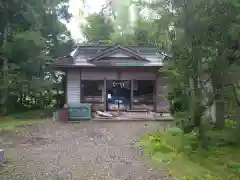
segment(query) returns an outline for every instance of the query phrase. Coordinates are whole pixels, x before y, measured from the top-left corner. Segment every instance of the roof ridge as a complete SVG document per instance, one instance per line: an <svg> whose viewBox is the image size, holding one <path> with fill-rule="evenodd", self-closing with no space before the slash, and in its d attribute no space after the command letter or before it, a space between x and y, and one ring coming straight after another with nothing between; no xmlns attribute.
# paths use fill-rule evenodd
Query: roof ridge
<svg viewBox="0 0 240 180"><path fill-rule="evenodd" d="M146 60L145 58L141 56L138 52L134 51L133 50L123 46L119 45L115 46L113 46L104 50L99 53L98 53L93 57L90 58L89 61L98 60L107 55L109 55L109 53L113 52L119 49L127 52L128 53L129 53L136 57L137 59L142 60Z"/></svg>
<svg viewBox="0 0 240 180"><path fill-rule="evenodd" d="M139 53L139 50L135 49L134 49L131 47L126 47L126 48L131 50L135 52L135 53Z"/></svg>
<svg viewBox="0 0 240 180"><path fill-rule="evenodd" d="M93 47L98 46L103 47L114 46L111 44L101 44L93 43L95 44L87 43L85 44L78 44L77 47Z"/></svg>

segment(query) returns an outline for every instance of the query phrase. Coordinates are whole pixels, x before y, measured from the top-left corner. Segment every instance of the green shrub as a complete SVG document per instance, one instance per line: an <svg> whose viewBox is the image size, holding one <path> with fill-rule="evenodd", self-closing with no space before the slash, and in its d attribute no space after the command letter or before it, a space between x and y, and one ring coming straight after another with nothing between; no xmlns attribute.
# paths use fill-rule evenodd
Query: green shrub
<svg viewBox="0 0 240 180"><path fill-rule="evenodd" d="M171 127L167 129L167 133L171 134L173 136L182 135L183 133L182 129L181 129L178 127L174 127L176 126L172 127Z"/></svg>
<svg viewBox="0 0 240 180"><path fill-rule="evenodd" d="M173 152L173 148L172 147L168 145L163 136L163 134L162 134L158 132L159 133L151 134L149 135L149 139L153 152L157 152L158 150L158 152L167 153Z"/></svg>
<svg viewBox="0 0 240 180"><path fill-rule="evenodd" d="M234 146L238 145L238 141L237 137L238 137L236 134L236 130L231 128L225 128L221 130L211 130L205 133L204 143L209 147L215 147L230 146Z"/></svg>
<svg viewBox="0 0 240 180"><path fill-rule="evenodd" d="M231 119L226 119L225 121L225 125L226 127L235 128L236 126L236 121L235 121Z"/></svg>

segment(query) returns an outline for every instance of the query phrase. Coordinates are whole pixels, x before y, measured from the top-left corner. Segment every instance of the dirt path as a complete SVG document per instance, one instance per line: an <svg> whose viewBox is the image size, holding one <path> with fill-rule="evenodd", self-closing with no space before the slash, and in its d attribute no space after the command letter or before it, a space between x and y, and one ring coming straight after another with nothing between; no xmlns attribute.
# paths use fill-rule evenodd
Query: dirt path
<svg viewBox="0 0 240 180"><path fill-rule="evenodd" d="M0 169L0 179L3 180L75 180L157 180L168 179L164 172L152 170L140 157L140 151L135 144L139 136L145 133L156 129L162 125L158 122L94 122L84 122L77 124L52 124L50 121L44 124L31 126L22 132L26 135L18 139L15 145L10 145L6 148L7 164L5 168Z"/></svg>

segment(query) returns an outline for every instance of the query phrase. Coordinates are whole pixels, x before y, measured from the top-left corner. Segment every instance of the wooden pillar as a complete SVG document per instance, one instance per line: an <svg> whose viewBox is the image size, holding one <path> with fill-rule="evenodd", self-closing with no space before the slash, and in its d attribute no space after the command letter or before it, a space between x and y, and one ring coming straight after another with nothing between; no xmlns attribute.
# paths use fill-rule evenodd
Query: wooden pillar
<svg viewBox="0 0 240 180"><path fill-rule="evenodd" d="M134 80L131 80L130 91L131 91L130 94L131 92L130 97L130 111L132 109L133 105L133 99L134 93L133 95L134 90L133 92L134 88Z"/></svg>
<svg viewBox="0 0 240 180"><path fill-rule="evenodd" d="M107 107L107 82L105 77L104 80L104 85L103 89L104 101L104 111L106 111Z"/></svg>
<svg viewBox="0 0 240 180"><path fill-rule="evenodd" d="M80 68L80 90L79 94L80 92L79 98L80 98L79 102L81 103L82 101L82 79L81 75L82 77L81 73L82 75L81 70Z"/></svg>
<svg viewBox="0 0 240 180"><path fill-rule="evenodd" d="M65 95L65 104L68 104L68 72L66 69L65 74L65 85L64 83L65 93L64 91Z"/></svg>
<svg viewBox="0 0 240 180"><path fill-rule="evenodd" d="M153 96L152 94L153 98L152 96L154 104L153 105L154 107L153 108L156 112L156 80L157 79L153 80L153 90L152 92Z"/></svg>
<svg viewBox="0 0 240 180"><path fill-rule="evenodd" d="M156 109L155 107L156 112L160 112L161 110L161 93L160 91L161 81L159 73L158 72L156 76L155 89L155 102L156 100L155 105Z"/></svg>
<svg viewBox="0 0 240 180"><path fill-rule="evenodd" d="M117 80L120 80L121 78L121 72L119 71L117 71Z"/></svg>

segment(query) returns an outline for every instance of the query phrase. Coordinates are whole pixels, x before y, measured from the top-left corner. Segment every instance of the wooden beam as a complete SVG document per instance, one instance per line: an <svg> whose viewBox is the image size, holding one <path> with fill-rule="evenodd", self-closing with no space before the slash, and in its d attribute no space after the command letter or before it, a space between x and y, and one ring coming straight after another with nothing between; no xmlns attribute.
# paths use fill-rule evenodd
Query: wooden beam
<svg viewBox="0 0 240 180"><path fill-rule="evenodd" d="M133 102L134 92L133 94L134 90L133 92L134 88L134 80L131 80L131 84L130 89L131 93L130 100L130 110L131 110L133 106Z"/></svg>
<svg viewBox="0 0 240 180"><path fill-rule="evenodd" d="M161 100L159 96L160 86L161 85L160 80L160 76L158 72L156 76L155 87L155 102L156 100L155 105L155 111L158 112L159 112L160 108L160 102Z"/></svg>
<svg viewBox="0 0 240 180"><path fill-rule="evenodd" d="M81 69L78 71L80 71L79 76L80 74L80 96L79 94L80 100L79 101L81 104L82 100L82 79L81 75L82 77Z"/></svg>
<svg viewBox="0 0 240 180"><path fill-rule="evenodd" d="M156 80L151 81L153 82L153 93L152 91L153 97L153 102L155 102L154 104L154 108L155 112L157 108L156 99Z"/></svg>
<svg viewBox="0 0 240 180"><path fill-rule="evenodd" d="M121 78L121 71L117 70L117 80L120 80Z"/></svg>
<svg viewBox="0 0 240 180"><path fill-rule="evenodd" d="M107 109L107 91L106 93L107 89L107 81L105 77L104 79L104 86L103 90L104 98L104 111L108 110Z"/></svg>
<svg viewBox="0 0 240 180"><path fill-rule="evenodd" d="M65 104L68 104L68 70L66 70L65 73L65 79L66 77L65 82Z"/></svg>

